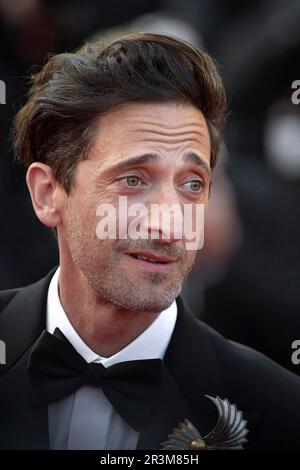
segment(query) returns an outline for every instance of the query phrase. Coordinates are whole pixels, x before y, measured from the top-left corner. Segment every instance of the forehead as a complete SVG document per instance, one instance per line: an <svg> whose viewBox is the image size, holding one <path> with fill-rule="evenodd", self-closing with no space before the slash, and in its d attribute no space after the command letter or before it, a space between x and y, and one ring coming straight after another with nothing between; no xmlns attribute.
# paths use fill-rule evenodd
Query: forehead
<svg viewBox="0 0 300 470"><path fill-rule="evenodd" d="M210 139L206 121L201 111L188 104L165 104L131 103L117 110L101 116L97 119L96 134L90 154L88 159L98 159L106 163L115 161L130 153L153 151L161 154L180 153L188 149L200 152L209 162L210 156Z"/></svg>

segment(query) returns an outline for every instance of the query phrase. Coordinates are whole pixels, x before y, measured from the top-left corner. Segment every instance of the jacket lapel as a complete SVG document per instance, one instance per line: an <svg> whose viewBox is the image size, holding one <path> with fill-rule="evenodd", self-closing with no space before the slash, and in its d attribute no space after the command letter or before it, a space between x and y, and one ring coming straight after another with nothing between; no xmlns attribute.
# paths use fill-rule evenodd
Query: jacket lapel
<svg viewBox="0 0 300 470"><path fill-rule="evenodd" d="M177 297L178 314L175 328L164 359L165 371L161 395L151 422L142 430L137 445L137 449L162 449L161 445L173 431L185 418L189 419L203 437L212 431L218 420L218 414L216 408L205 395L218 396L223 399L227 398L230 402L230 397L220 369L215 350L211 341L210 328L198 321L188 310L181 297ZM247 427L250 432L254 429L258 419L257 413L241 410L247 422Z"/></svg>
<svg viewBox="0 0 300 470"><path fill-rule="evenodd" d="M31 398L27 374L28 357L32 346L46 326L46 304L48 287L55 268L45 278L34 284L18 291L0 316L0 323L1 339L5 341L7 353L7 363L0 367L0 448L7 449L45 449L49 448L48 429L48 411L47 406L41 406L34 403Z"/></svg>
<svg viewBox="0 0 300 470"><path fill-rule="evenodd" d="M178 424L186 418L190 420L200 432L200 428L204 432L209 426L213 427L213 423L216 418L213 414L202 417L201 423L199 422L175 381L166 367L163 373L161 394L152 419L141 432L136 449L139 450L156 450L162 448L162 443L167 440L168 436Z"/></svg>
<svg viewBox="0 0 300 470"><path fill-rule="evenodd" d="M186 418L190 420L198 430L203 437L213 429L218 417L216 410L211 401L206 398L205 394L224 397L227 393L220 375L215 355L206 335L202 331L198 323L188 311L182 300L179 296L177 299L178 313L177 319L173 334L164 359L163 384L159 402L152 420L142 431L136 449L161 449L161 443L167 440L168 436L178 424Z"/></svg>
<svg viewBox="0 0 300 470"><path fill-rule="evenodd" d="M48 409L47 405L39 405L34 403L30 394L27 372L27 365L29 353L28 350L22 357L6 374L1 381L1 402L5 406L1 407L0 432L0 448L7 449L49 449L48 428Z"/></svg>

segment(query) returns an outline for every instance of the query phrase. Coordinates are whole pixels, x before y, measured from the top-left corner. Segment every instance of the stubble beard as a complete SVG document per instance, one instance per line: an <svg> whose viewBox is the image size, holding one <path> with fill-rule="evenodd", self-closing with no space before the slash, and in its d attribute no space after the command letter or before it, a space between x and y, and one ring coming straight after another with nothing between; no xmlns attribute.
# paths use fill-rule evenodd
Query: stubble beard
<svg viewBox="0 0 300 470"><path fill-rule="evenodd" d="M193 263L189 263L185 262L175 274L157 273L144 273L142 277L138 275L138 269L135 280L127 270L121 268L122 254L118 253L115 256L108 252L107 248L103 245L103 253L107 254L96 261L94 256L88 256L87 249L87 244L84 243L85 250L79 249L73 251L73 260L80 270L88 285L97 299L112 303L116 308L121 310L157 313L168 308L180 293L184 282L190 272ZM168 276L173 276L172 282L168 281Z"/></svg>
<svg viewBox="0 0 300 470"><path fill-rule="evenodd" d="M125 255L114 249L114 245L112 243L109 248L106 242L95 239L90 239L83 231L78 233L78 225L76 220L76 230L71 230L75 226L71 223L69 227L71 229L67 237L69 248L73 262L79 270L87 285L99 302L104 301L112 303L116 308L121 310L157 313L168 308L180 293L184 282L192 268L194 261L193 257L190 261L185 255L179 263L175 274L169 273L145 273L141 276L137 275L134 280L127 269L121 269L122 259ZM168 276L173 276L173 281L168 281ZM101 257L97 256L97 253L101 253ZM145 279L142 284L142 277ZM94 250L90 248L94 246Z"/></svg>

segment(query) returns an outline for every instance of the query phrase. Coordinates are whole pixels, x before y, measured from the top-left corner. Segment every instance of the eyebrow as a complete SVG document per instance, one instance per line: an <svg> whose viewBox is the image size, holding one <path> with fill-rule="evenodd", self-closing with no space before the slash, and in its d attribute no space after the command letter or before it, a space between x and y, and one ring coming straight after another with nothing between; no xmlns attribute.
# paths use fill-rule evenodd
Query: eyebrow
<svg viewBox="0 0 300 470"><path fill-rule="evenodd" d="M161 160L161 156L159 154L151 153L147 153L142 155L131 157L126 160L116 164L109 168L109 171L112 172L122 171L128 169L128 168L145 164L153 164L158 162ZM197 154L193 152L189 152L184 154L183 158L184 162L188 163L192 163L202 167L206 170L208 174L211 174L211 169L209 164L202 158Z"/></svg>
<svg viewBox="0 0 300 470"><path fill-rule="evenodd" d="M210 175L211 173L211 168L209 164L202 158L197 154L193 152L189 152L183 156L183 159L185 162L189 162L197 165L203 167Z"/></svg>

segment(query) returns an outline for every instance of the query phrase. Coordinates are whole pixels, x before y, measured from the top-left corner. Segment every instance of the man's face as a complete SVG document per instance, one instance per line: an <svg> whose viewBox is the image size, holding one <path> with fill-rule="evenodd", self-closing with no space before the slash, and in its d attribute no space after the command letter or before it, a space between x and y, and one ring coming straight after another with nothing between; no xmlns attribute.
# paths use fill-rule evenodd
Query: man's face
<svg viewBox="0 0 300 470"><path fill-rule="evenodd" d="M179 237L171 229L167 237L163 237L163 227L149 218L141 218L140 223L149 234L147 239L118 238L114 239L99 239L96 230L99 219L96 213L98 205L111 204L116 210L117 218L120 198L126 196L128 209L133 204L139 203L148 208L153 204L175 204L182 208L186 204L194 205L207 203L210 180L210 141L206 122L201 112L190 105L160 104L145 104L133 103L99 118L96 137L87 158L79 163L75 173L75 186L67 197L62 216L62 224L58 227L60 238L60 250L64 260L76 268L98 298L111 302L117 307L137 311L158 312L168 307L178 295L195 259L196 250L186 250L184 233ZM150 261L138 259L142 256Z"/></svg>

